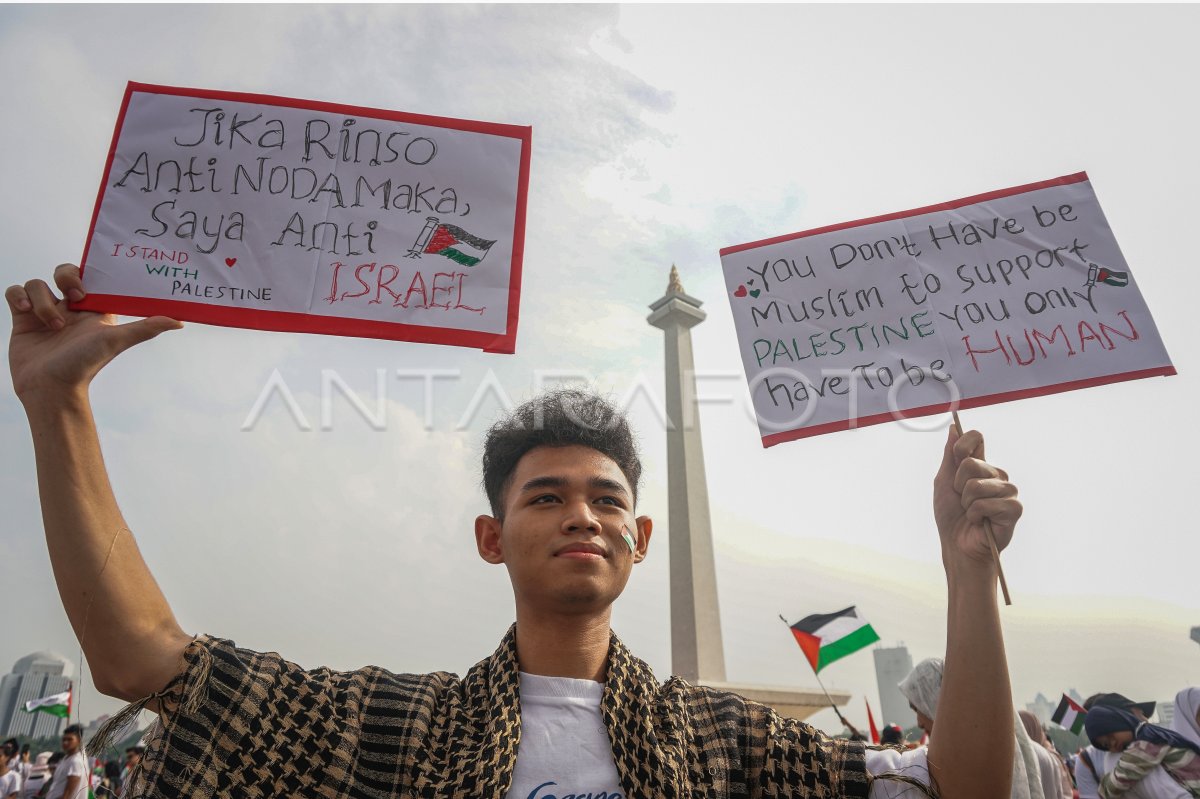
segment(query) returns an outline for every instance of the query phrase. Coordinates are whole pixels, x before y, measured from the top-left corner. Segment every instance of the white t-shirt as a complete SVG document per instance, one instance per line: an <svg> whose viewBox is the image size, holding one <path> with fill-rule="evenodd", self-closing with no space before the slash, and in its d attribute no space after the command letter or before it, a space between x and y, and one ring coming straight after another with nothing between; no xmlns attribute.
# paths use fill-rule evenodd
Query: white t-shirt
<svg viewBox="0 0 1200 799"><path fill-rule="evenodd" d="M86 799L88 786L88 771L86 759L81 751L67 757L60 761L55 770L49 786L46 799ZM80 777L78 786L73 796L64 796L67 780L71 776Z"/></svg>
<svg viewBox="0 0 1200 799"><path fill-rule="evenodd" d="M1127 799L1189 799L1190 794L1160 766L1155 768L1123 796ZM1098 784L1096 778L1084 763L1081 755L1076 758L1074 766L1076 785L1081 799L1098 799ZM1098 750L1094 747L1089 746L1084 749L1101 779L1114 768L1120 757L1121 753Z"/></svg>
<svg viewBox="0 0 1200 799"><path fill-rule="evenodd" d="M521 738L512 780L507 799L626 799L612 755L612 747L600 709L604 686L596 681L538 676L520 673ZM904 774L929 784L924 748L902 753L893 750L867 751L867 771L875 776L890 771ZM877 779L872 788L870 799L899 799L913 790L907 785Z"/></svg>
<svg viewBox="0 0 1200 799"><path fill-rule="evenodd" d="M7 773L0 777L0 799L6 799L15 793L19 793L22 783L20 773L10 769Z"/></svg>

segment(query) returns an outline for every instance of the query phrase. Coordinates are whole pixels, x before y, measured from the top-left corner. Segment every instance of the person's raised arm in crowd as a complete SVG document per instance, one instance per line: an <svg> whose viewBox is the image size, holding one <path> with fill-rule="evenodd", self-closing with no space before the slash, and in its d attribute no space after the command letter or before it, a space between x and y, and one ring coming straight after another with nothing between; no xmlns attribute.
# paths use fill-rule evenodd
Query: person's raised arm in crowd
<svg viewBox="0 0 1200 799"><path fill-rule="evenodd" d="M98 691L127 700L140 699L161 689L183 669L182 652L190 640L179 624L143 559L121 513L107 475L89 401L89 383L103 367L124 350L182 325L161 316L119 325L112 315L72 311L44 280L32 280L21 286L9 286L5 295L13 320L9 358L14 390L26 410L34 445L42 515L51 563L64 608L87 657ZM62 264L53 273L59 293L75 301L83 298L83 288L78 267Z"/></svg>
<svg viewBox="0 0 1200 799"><path fill-rule="evenodd" d="M1010 795L1014 749L1012 699L997 602L998 574L984 528L984 519L990 520L999 550L1009 543L1022 509L1006 473L984 461L984 441L976 430L958 436L952 427L946 444L942 463L934 483L934 509L948 585L947 647L942 685L928 756L930 775L943 798L1002 799Z"/></svg>

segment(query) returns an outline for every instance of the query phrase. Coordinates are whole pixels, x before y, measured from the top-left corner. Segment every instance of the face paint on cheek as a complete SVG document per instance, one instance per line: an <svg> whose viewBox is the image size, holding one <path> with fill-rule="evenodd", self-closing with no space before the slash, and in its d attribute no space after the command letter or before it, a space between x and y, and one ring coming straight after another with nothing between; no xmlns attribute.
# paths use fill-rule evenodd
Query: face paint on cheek
<svg viewBox="0 0 1200 799"><path fill-rule="evenodd" d="M623 525L622 528L622 537L629 548L632 555L636 550L636 541L628 529L628 527Z"/></svg>

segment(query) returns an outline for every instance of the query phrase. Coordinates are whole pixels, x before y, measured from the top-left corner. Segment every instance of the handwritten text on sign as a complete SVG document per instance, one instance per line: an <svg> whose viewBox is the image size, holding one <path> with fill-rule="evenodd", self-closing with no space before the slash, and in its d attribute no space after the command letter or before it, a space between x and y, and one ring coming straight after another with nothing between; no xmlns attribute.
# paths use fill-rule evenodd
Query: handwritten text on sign
<svg viewBox="0 0 1200 799"><path fill-rule="evenodd" d="M950 404L969 407L1144 376L1175 374L1164 346L1084 173L936 206L722 250L722 262L740 346L764 445L851 427L940 412Z"/></svg>
<svg viewBox="0 0 1200 799"><path fill-rule="evenodd" d="M515 338L530 135L530 129L266 97L129 84L83 265L89 299L81 307L120 313L170 315L181 319L251 327L429 341L511 352Z"/></svg>

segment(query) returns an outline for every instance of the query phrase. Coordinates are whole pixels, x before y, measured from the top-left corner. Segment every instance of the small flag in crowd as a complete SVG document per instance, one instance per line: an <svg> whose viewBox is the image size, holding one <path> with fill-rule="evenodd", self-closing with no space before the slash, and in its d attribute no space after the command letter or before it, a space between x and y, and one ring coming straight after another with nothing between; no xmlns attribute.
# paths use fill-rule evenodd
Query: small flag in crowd
<svg viewBox="0 0 1200 799"><path fill-rule="evenodd" d="M1058 706L1051 717L1052 721L1073 733L1078 734L1083 730L1085 718L1087 711L1064 693Z"/></svg>
<svg viewBox="0 0 1200 799"><path fill-rule="evenodd" d="M24 706L25 712L45 712L63 718L68 718L70 713L71 693L67 691L38 699L27 701Z"/></svg>
<svg viewBox="0 0 1200 799"><path fill-rule="evenodd" d="M439 223L430 236L428 243L424 247L423 253L441 255L466 266L474 266L482 260L496 240L487 240L474 235L457 226Z"/></svg>
<svg viewBox="0 0 1200 799"><path fill-rule="evenodd" d="M866 705L871 741L874 744L880 744L880 735L878 730L870 708L869 703L864 696L864 701Z"/></svg>
<svg viewBox="0 0 1200 799"><path fill-rule="evenodd" d="M811 615L791 625L790 628L815 673L835 661L880 640L870 624L857 615L856 607L852 606L836 613Z"/></svg>

